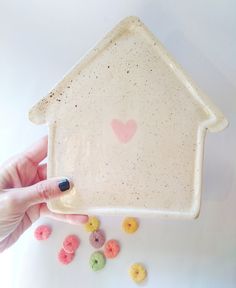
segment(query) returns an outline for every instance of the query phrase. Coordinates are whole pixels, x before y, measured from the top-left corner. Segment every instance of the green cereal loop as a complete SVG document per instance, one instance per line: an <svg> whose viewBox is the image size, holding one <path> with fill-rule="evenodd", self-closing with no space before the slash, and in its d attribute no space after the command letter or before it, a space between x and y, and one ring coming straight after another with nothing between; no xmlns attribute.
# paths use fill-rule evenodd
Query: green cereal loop
<svg viewBox="0 0 236 288"><path fill-rule="evenodd" d="M106 261L104 256L102 252L94 252L90 257L89 263L91 268L94 270L92 271L97 271L103 269L105 265Z"/></svg>

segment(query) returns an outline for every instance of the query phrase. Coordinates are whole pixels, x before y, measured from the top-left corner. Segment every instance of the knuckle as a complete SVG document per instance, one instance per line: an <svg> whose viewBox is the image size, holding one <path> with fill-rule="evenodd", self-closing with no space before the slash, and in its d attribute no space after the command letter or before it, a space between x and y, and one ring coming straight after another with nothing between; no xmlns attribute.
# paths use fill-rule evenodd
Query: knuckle
<svg viewBox="0 0 236 288"><path fill-rule="evenodd" d="M40 182L36 184L36 192L39 196L39 198L45 201L47 201L49 198L49 191L47 186L44 182Z"/></svg>
<svg viewBox="0 0 236 288"><path fill-rule="evenodd" d="M13 213L17 208L18 206L19 208L19 200L15 197L9 193L9 195L6 195L5 202L4 200L5 204L5 207L8 212L9 213Z"/></svg>

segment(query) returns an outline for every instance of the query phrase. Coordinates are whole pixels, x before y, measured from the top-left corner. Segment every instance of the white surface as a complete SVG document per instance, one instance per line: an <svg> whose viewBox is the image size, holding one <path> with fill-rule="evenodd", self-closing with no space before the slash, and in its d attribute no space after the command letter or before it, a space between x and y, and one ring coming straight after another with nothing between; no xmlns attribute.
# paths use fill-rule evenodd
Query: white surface
<svg viewBox="0 0 236 288"><path fill-rule="evenodd" d="M236 286L236 211L235 207L236 165L235 149L236 145L236 88L234 83L236 71L236 5L234 1L178 1L178 6L176 1L104 1L54 1L0 1L0 96L2 107L0 117L1 161L13 154L20 151L31 142L47 132L46 127L36 127L27 120L27 113L32 104L46 94L68 69L116 23L122 18L132 14L141 17L195 81L223 111L230 122L229 128L222 133L208 135L206 141L202 206L200 217L195 221L166 221L155 219L141 219L141 226L138 233L130 237L123 234L120 228L121 218L102 218L102 224L108 235L120 240L123 246L121 255L117 260L111 261L101 273L90 273L87 263L91 249L87 242L87 235L82 228L53 222L54 232L51 239L43 244L34 241L30 229L15 246L0 256L0 287L9 288L42 288L55 287L59 288L72 287L93 287L99 283L99 287L138 287L129 280L126 272L129 264L135 261L143 261L147 267L149 273L148 282L142 287L177 287L182 288L223 287L232 288ZM56 264L56 254L64 237L69 231L78 232L83 242L74 262L66 268Z"/></svg>

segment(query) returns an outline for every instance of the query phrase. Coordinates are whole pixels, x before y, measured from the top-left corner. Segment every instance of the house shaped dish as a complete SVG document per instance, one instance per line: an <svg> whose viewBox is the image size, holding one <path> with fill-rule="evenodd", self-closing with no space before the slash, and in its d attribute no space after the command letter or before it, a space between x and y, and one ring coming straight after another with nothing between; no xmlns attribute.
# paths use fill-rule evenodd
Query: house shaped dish
<svg viewBox="0 0 236 288"><path fill-rule="evenodd" d="M74 187L68 194L50 201L47 206L53 211L63 213L121 213L135 215L161 215L193 218L198 215L200 207L204 138L207 130L214 132L224 129L228 124L223 115L203 92L199 90L161 44L137 17L128 17L121 22L77 65L56 86L51 92L31 109L29 116L35 124L49 124L48 177L57 176L67 176L73 179Z"/></svg>

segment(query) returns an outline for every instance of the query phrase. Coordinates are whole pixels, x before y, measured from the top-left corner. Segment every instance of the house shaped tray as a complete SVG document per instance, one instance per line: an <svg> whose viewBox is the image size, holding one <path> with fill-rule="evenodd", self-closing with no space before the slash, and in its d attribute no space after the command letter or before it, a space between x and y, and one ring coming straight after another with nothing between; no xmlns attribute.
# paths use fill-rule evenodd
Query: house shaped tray
<svg viewBox="0 0 236 288"><path fill-rule="evenodd" d="M120 213L136 215L159 215L194 218L198 215L200 207L204 138L207 130L215 133L227 127L227 120L204 93L197 88L183 70L173 59L162 45L137 17L128 17L121 22L77 65L63 78L50 93L32 108L29 115L31 120L37 124L47 123L49 127L49 140L48 177L57 176L67 176L73 179L74 187L70 192L58 199L51 200L48 205L52 211L63 213Z"/></svg>

